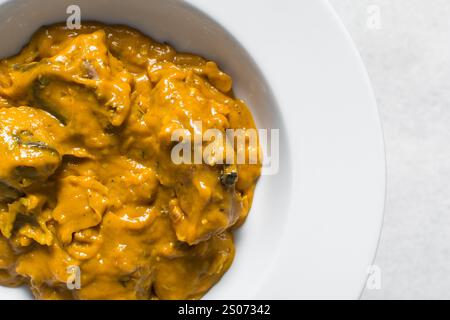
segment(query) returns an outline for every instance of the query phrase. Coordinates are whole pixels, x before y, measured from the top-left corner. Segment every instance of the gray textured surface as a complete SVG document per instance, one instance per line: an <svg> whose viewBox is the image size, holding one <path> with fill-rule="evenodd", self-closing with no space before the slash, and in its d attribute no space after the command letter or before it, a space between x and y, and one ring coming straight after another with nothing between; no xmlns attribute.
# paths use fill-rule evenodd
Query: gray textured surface
<svg viewBox="0 0 450 320"><path fill-rule="evenodd" d="M375 262L381 269L381 290L364 290L363 299L450 298L450 62L450 0L329 0L345 24L364 60L376 95L385 136L388 176L386 212L380 245ZM367 27L367 20L373 17L373 4L379 8L381 27L378 31Z"/></svg>

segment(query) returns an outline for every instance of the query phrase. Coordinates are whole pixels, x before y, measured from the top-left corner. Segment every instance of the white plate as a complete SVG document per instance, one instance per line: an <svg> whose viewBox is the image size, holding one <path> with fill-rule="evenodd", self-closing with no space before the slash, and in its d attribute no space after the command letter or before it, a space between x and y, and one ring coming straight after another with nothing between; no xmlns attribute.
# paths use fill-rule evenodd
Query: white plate
<svg viewBox="0 0 450 320"><path fill-rule="evenodd" d="M266 0L190 0L191 5L173 0L79 0L82 18L131 25L161 41L167 41L179 49L197 53L217 61L234 78L236 95L245 99L254 113L259 128L280 128L280 169L277 175L261 177L249 218L237 235L237 254L231 269L205 297L213 299L242 298L358 298L365 283L367 272L375 253L382 221L385 187L384 149L375 100L361 60L342 25L326 2L319 0ZM0 0L0 57L14 54L40 25L66 20L66 6L73 4L73 0ZM0 299L29 298L26 290L0 287Z"/></svg>

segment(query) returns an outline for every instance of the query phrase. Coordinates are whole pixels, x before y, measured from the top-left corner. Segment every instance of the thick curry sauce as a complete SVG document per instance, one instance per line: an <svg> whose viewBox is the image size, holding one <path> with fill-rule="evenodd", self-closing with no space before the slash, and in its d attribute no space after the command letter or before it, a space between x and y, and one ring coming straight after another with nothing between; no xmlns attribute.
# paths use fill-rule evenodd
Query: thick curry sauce
<svg viewBox="0 0 450 320"><path fill-rule="evenodd" d="M0 284L10 286L28 284L37 299L197 299L206 293L230 267L234 254L232 228L242 223L249 211L256 182L260 174L260 164L233 165L234 176L223 178L230 166L219 164L176 164L171 160L172 132L177 129L196 130L195 121L202 121L202 129L254 128L253 119L245 104L232 96L232 78L218 69L217 64L192 54L178 53L168 45L158 43L129 27L83 24L81 30L70 30L60 24L39 29L19 55L0 61ZM67 287L68 270L75 266L80 272L80 288Z"/></svg>

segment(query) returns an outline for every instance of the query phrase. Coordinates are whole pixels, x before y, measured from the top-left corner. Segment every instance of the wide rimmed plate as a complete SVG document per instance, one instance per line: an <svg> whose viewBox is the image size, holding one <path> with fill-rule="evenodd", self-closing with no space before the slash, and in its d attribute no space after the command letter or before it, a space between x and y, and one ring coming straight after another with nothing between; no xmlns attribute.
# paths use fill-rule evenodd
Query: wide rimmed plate
<svg viewBox="0 0 450 320"><path fill-rule="evenodd" d="M361 59L342 24L327 1L244 1L232 0L220 5L215 1L191 1L213 17L236 37L252 56L270 85L284 121L289 153L280 155L289 157L291 185L288 212L273 212L274 215L286 216L282 238L275 252L266 252L268 270L261 279L254 295L239 293L239 297L276 298L358 298L362 291L377 247L382 221L385 192L385 160L383 140L374 96ZM287 180L286 188L272 195L274 200L290 188ZM259 212L252 212L255 219Z"/></svg>
<svg viewBox="0 0 450 320"><path fill-rule="evenodd" d="M278 1L272 0L191 0L186 3L173 0L92 0L75 1L80 6L83 18L131 25L160 40L167 40L177 48L198 53L218 61L235 80L236 93L248 102L260 128L280 129L280 157L278 174L261 177L249 218L237 234L237 254L232 268L205 298L244 298L359 298L376 250L383 213L385 186L385 171L383 141L374 97L362 62L345 30L328 4L321 0ZM0 56L15 53L39 25L65 20L67 6L74 3L68 0L0 0ZM0 298L29 298L25 290L0 288Z"/></svg>

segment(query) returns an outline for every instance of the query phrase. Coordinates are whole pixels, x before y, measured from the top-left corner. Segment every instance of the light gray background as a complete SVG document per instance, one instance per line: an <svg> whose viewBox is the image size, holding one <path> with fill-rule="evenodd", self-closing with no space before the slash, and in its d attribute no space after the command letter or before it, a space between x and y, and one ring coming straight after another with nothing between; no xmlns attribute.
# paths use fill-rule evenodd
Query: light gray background
<svg viewBox="0 0 450 320"><path fill-rule="evenodd" d="M449 0L329 0L346 26L364 60L377 98L386 144L388 178L385 217L380 243L375 262L381 269L381 290L365 290L362 299L450 299L450 4ZM380 29L371 29L366 22L373 17L373 5L378 7L380 14Z"/></svg>

